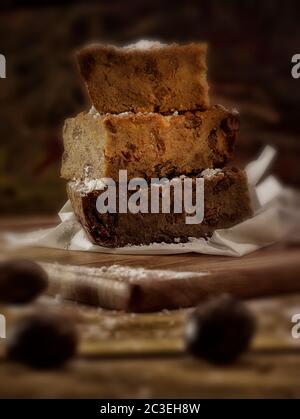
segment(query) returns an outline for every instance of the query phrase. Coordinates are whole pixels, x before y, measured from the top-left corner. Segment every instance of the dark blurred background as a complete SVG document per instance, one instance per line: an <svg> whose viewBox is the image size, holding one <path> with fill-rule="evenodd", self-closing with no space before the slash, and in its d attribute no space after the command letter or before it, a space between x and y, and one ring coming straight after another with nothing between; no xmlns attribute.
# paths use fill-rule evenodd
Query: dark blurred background
<svg viewBox="0 0 300 419"><path fill-rule="evenodd" d="M0 194L0 214L56 213L65 200L64 182L59 178L59 169L62 150L62 126L64 119L90 107L74 63L73 52L79 47L92 41L107 41L120 44L131 43L141 38L174 41L207 40L210 44L209 73L213 101L236 108L241 112L242 126L237 152L239 161L243 162L253 157L266 143L273 144L280 151L273 171L287 184L300 186L300 126L299 121L300 81L291 78L291 56L300 52L300 7L298 1L252 0L232 0L172 1L156 0L63 2L59 1L1 1L0 7L0 52L7 58L7 79L0 79Z"/></svg>

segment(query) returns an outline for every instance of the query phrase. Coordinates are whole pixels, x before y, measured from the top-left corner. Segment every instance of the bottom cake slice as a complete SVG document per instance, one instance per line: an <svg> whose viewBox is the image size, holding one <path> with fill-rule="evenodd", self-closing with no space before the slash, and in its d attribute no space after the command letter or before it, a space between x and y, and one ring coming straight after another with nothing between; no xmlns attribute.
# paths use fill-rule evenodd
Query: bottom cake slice
<svg viewBox="0 0 300 419"><path fill-rule="evenodd" d="M96 207L97 199L103 191L98 189L102 180L90 179L85 181L77 180L69 182L67 186L68 194L75 214L92 242L105 247L121 247L127 245L140 245L158 242L172 243L185 242L191 237L208 237L217 229L228 228L251 217L253 213L246 173L242 170L234 168L226 168L222 169L206 169L198 177L204 178L204 217L202 222L198 224L186 224L187 212L175 213L173 209L174 205L174 194L170 195L171 213L110 213L100 214ZM193 183L197 179L193 177ZM180 178L183 182L184 176Z"/></svg>

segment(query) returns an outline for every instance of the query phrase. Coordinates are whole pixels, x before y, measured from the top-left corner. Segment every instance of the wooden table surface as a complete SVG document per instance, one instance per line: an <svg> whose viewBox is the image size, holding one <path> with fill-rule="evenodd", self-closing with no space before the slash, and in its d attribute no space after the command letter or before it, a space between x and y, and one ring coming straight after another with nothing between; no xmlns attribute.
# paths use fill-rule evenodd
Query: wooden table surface
<svg viewBox="0 0 300 419"><path fill-rule="evenodd" d="M222 368L213 366L203 361L195 360L185 353L182 335L186 317L189 310L166 311L148 314L131 314L94 308L44 296L34 304L38 310L46 306L69 313L74 317L80 331L81 339L78 356L62 369L51 371L36 371L7 361L4 356L5 340L0 340L0 397L139 397L198 397L300 397L300 339L293 339L291 333L292 327L291 316L300 312L300 295L295 294L254 300L247 302L256 315L258 322L258 331L250 350L236 364ZM190 254L186 255L152 256L113 255L83 252L72 252L41 248L28 248L16 251L1 246L2 256L21 256L47 262L55 261L76 265L99 266L115 264L163 269L199 271L207 269L227 272L242 267L263 266L270 265L274 261L300 258L300 247L280 244L256 252L242 258L219 257ZM0 219L0 230L21 231L53 225L57 221L50 217ZM15 318L33 307L20 309L0 307L0 312L7 315L9 328Z"/></svg>

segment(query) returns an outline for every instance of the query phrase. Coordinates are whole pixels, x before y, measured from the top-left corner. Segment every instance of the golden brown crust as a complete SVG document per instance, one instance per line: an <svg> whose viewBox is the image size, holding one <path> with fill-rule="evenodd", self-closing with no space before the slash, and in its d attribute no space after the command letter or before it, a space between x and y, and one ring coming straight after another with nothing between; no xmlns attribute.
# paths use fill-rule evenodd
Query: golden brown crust
<svg viewBox="0 0 300 419"><path fill-rule="evenodd" d="M95 178L110 177L117 181L119 176L119 170L126 169L129 177L143 177L147 179L154 177L170 177L182 174L197 174L205 168L222 167L228 162L232 155L238 131L239 121L238 115L219 106L215 106L206 111L187 112L180 114L166 116L155 113L142 114L108 115L96 118L92 115L83 113L72 119L66 121L64 132L64 142L65 150L62 168L62 176L68 180L86 177L85 168L89 166L89 175Z"/></svg>
<svg viewBox="0 0 300 419"><path fill-rule="evenodd" d="M87 47L77 53L77 59L81 75L86 83L90 97L95 108L102 113L119 113L128 111L137 112L168 112L176 110L182 111L200 109L207 109L209 106L208 85L206 77L206 55L207 45L203 43L192 43L187 45L173 44L156 48L141 49L127 48L119 48L100 44Z"/></svg>

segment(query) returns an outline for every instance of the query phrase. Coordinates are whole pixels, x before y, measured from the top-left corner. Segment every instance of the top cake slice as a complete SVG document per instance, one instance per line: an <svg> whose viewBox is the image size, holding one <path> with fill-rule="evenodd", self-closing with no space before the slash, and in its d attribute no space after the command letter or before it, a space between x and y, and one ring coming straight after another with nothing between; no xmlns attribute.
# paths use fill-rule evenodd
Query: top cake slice
<svg viewBox="0 0 300 419"><path fill-rule="evenodd" d="M158 42L141 41L137 43L123 48L98 44L87 47L78 52L77 57L81 74L86 83L93 106L101 113L120 113L128 111L135 112L160 112L183 111L201 109L207 109L209 105L208 85L206 75L206 54L207 46L203 43L193 43L185 45L172 44L166 45Z"/></svg>

